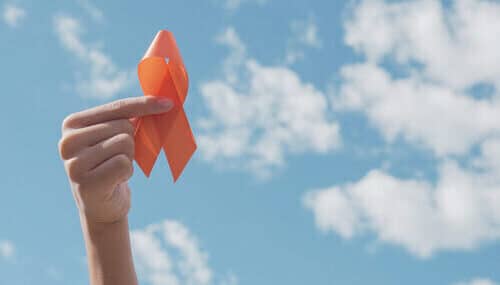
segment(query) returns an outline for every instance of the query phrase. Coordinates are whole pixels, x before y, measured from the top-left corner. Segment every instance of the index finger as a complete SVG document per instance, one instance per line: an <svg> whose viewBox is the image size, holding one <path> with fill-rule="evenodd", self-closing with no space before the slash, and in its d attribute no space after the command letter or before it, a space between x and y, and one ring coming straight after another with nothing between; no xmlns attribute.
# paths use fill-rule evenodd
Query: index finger
<svg viewBox="0 0 500 285"><path fill-rule="evenodd" d="M78 128L114 120L131 118L163 113L169 111L173 105L172 101L166 98L158 98L151 96L143 96L139 97L128 98L119 100L82 111L73 114L68 117L63 124L63 128Z"/></svg>

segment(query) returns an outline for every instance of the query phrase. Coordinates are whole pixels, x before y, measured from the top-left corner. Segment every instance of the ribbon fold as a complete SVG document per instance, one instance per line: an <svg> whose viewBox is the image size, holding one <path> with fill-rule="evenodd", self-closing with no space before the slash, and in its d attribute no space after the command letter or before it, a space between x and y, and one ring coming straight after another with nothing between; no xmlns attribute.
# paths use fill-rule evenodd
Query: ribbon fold
<svg viewBox="0 0 500 285"><path fill-rule="evenodd" d="M157 34L138 66L138 75L143 94L169 98L174 104L172 110L164 114L141 117L138 121L135 133L135 160L144 173L148 178L162 148L170 167L174 182L178 179L186 165L196 149L196 144L187 118L183 108L184 102L187 96L188 86L188 75L186 71L173 34L166 30L161 30Z"/></svg>

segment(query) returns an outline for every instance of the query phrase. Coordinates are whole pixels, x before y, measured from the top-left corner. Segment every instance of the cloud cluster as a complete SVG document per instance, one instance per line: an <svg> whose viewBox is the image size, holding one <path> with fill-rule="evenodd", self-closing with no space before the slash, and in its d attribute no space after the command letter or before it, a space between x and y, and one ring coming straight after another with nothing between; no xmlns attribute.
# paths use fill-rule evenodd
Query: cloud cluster
<svg viewBox="0 0 500 285"><path fill-rule="evenodd" d="M155 285L205 285L214 284L214 274L208 263L208 254L201 249L197 239L189 230L186 226L179 222L174 220L166 220L160 223L150 225L143 229L139 229L131 231L131 239L134 259L138 269L139 279L148 284ZM236 276L230 275L221 281L221 284L227 284L236 285L237 281Z"/></svg>
<svg viewBox="0 0 500 285"><path fill-rule="evenodd" d="M265 66L247 55L245 46L240 40L233 28L229 28L217 38L218 42L229 47L231 51L224 64L224 77L200 84L201 94L208 109L208 114L199 121L200 132L198 138L201 154L207 161L220 160L242 165L260 175L268 175L272 169L283 166L287 153L300 153L307 151L326 153L338 147L340 143L339 125L329 114L329 108L326 95L309 83L302 81L298 74L289 68L281 66Z"/></svg>
<svg viewBox="0 0 500 285"><path fill-rule="evenodd" d="M498 136L500 132L500 101L491 99L476 99L470 96L464 91L455 91L448 85L427 82L417 75L401 78L394 78L388 70L371 63L361 63L343 67L341 71L343 82L340 91L340 96L334 98L334 103L338 109L363 112L369 119L370 123L378 129L389 143L401 137L408 142L430 150L440 157L451 155L463 155L468 153L471 148L485 139Z"/></svg>
<svg viewBox="0 0 500 285"><path fill-rule="evenodd" d="M361 2L353 11L353 16L346 23L346 43L366 57L366 62L344 67L341 72L344 81L339 98L334 98L343 109L360 111L367 115L372 123L391 141L399 135L413 143L421 143L430 148L439 155L467 153L471 147L485 138L499 134L500 104L496 97L479 99L469 96L477 85L488 85L493 87L492 95L497 95L500 82L500 55L497 51L500 39L490 35L500 33L500 4L488 1L455 0L451 9L446 9L440 1L406 1L398 4L375 0ZM405 70L408 75L399 75L381 66L389 61Z"/></svg>
<svg viewBox="0 0 500 285"><path fill-rule="evenodd" d="M438 250L474 249L484 242L500 239L500 211L498 207L500 200L500 168L481 173L472 173L449 160L440 166L438 180L435 184L413 179L400 179L380 170L373 170L360 180L354 183L309 192L304 198L305 206L313 211L318 228L325 232L332 231L345 238L349 238L368 232L375 233L379 241L403 246L415 255L423 258L428 257ZM488 160L500 161L500 156L490 157L486 151L481 161L486 165ZM500 152L500 142L496 142L494 151Z"/></svg>
<svg viewBox="0 0 500 285"><path fill-rule="evenodd" d="M366 57L367 61L379 63L388 58L401 65L412 65L417 63L420 68L418 73L424 78L444 85L455 90L460 90L479 83L490 83L500 87L500 64L500 55L497 51L500 44L500 39L494 36L500 31L500 6L496 1L476 0L456 0L450 1L452 7L448 7L441 1L426 0L422 1L413 0L400 2L376 0L364 0L354 9L351 16L345 23L345 40L347 44Z"/></svg>
<svg viewBox="0 0 500 285"><path fill-rule="evenodd" d="M81 37L84 29L78 20L72 17L64 15L58 15L54 17L54 29L62 46L74 57L81 63L85 72L78 73L78 80L75 88L77 93L84 97L90 97L100 99L108 99L115 96L129 88L132 81L133 75L131 71L119 69L110 57L101 50L98 46L85 43Z"/></svg>
<svg viewBox="0 0 500 285"><path fill-rule="evenodd" d="M430 151L439 161L436 180L398 178L383 170L375 169L356 182L311 191L304 196L304 205L313 212L317 226L323 231L332 231L347 239L371 232L382 242L398 245L419 257L428 257L440 250L470 250L486 243L500 239L500 148L500 106L498 94L500 79L500 55L496 50L500 44L499 38L490 36L500 32L500 3L488 1L454 0L447 7L440 1L409 1L399 2L376 0L357 1L345 23L345 42L364 57L364 61L344 66L340 72L342 80L339 91L332 99L337 110L363 113L372 125L380 132L388 143L400 138L411 144ZM481 86L488 86L489 93L479 97L476 89Z"/></svg>
<svg viewBox="0 0 500 285"><path fill-rule="evenodd" d="M146 281L153 285L166 285L189 284L204 285L211 284L212 276L212 271L209 267L207 261L207 254L200 248L196 239L183 224L176 221L167 220L159 224L153 224L142 230L135 230L131 232L131 238L134 257L139 270L139 275ZM174 250L177 255L173 256Z"/></svg>

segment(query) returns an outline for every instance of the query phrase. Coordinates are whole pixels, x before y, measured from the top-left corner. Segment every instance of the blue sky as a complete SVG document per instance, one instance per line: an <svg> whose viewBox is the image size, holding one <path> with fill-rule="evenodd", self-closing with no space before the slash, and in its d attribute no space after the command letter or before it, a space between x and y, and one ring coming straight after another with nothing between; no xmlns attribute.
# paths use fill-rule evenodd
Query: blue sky
<svg viewBox="0 0 500 285"><path fill-rule="evenodd" d="M87 284L85 255L77 212L57 150L61 121L69 113L119 98L142 95L134 69L159 28L174 32L190 77L190 91L185 105L199 148L178 182L173 185L165 158L160 158L148 180L138 170L130 182L134 194L130 216L134 253L142 285L215 284L460 284L487 285L500 283L500 105L497 94L500 87L500 41L493 35L500 34L500 2L483 0L427 1L316 1L232 0L131 2L47 1L0 1L1 66L3 108L0 118L3 135L0 152L4 163L0 167L0 284Z"/></svg>

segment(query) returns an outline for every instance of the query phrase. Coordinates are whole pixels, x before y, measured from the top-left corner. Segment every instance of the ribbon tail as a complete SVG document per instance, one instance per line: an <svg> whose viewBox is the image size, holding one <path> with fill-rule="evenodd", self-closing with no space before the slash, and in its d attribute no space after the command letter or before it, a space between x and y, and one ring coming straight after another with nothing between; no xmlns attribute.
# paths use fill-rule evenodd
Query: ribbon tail
<svg viewBox="0 0 500 285"><path fill-rule="evenodd" d="M147 177L149 177L156 160L161 149L161 142L159 136L158 136L155 122L154 117L148 116L140 119L138 123L134 137L135 143L135 159L138 165Z"/></svg>
<svg viewBox="0 0 500 285"><path fill-rule="evenodd" d="M162 146L164 151L175 183L187 164L195 151L197 147L194 138L191 128L184 110L182 106L176 105L173 110L161 116L161 120L156 120L159 132L166 135L162 138L163 144Z"/></svg>

